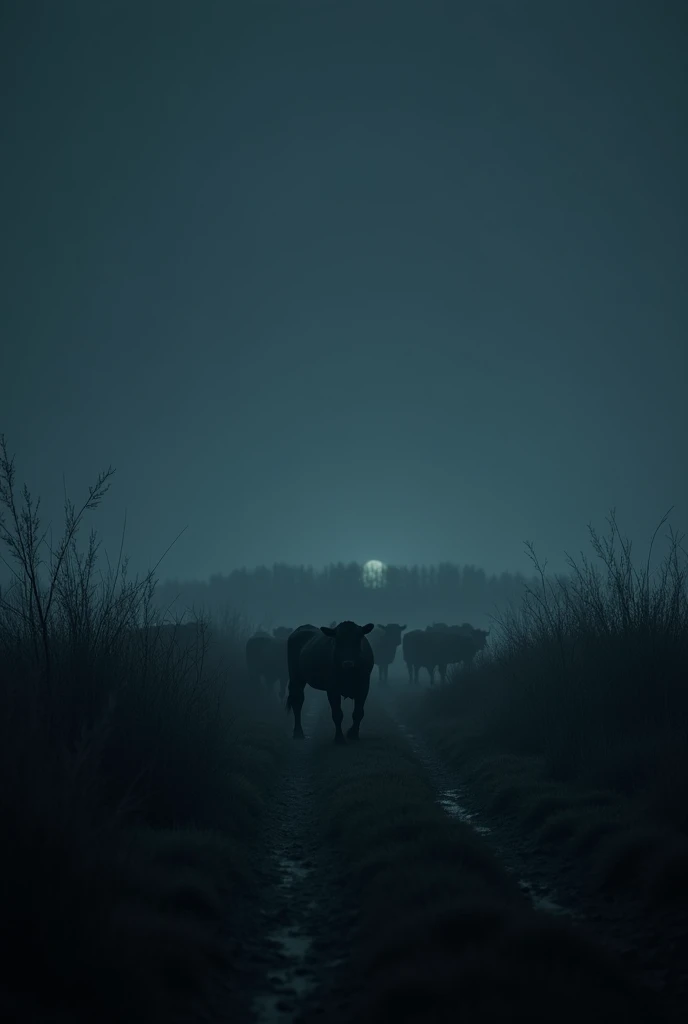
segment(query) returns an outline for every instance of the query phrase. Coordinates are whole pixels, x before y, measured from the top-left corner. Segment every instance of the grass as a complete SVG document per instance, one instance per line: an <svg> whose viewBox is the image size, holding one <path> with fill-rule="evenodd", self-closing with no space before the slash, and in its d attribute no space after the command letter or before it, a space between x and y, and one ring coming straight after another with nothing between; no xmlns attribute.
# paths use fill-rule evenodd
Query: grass
<svg viewBox="0 0 688 1024"><path fill-rule="evenodd" d="M352 950L350 972L359 984L355 1007L348 1006L347 1019L400 1022L471 1020L578 1021L593 1014L595 1019L662 1021L652 998L641 992L606 953L562 924L532 909L512 875L507 874L470 826L450 818L435 801L436 794L406 742L378 706L374 716L382 723L380 735L367 735L357 747L324 746L316 752L317 794L325 840L334 845L344 884L362 906L358 940Z"/></svg>
<svg viewBox="0 0 688 1024"><path fill-rule="evenodd" d="M594 858L599 874L606 875L598 859L609 844L626 844L625 859L635 864L636 850L648 894L665 891L652 880L658 869L656 844L671 850L674 858L682 835L688 839L688 694L684 671L688 660L688 562L681 537L669 530L665 555L652 569L652 542L645 564L637 565L612 513L606 538L589 529L595 561L569 558L569 576L550 578L530 550L541 584L526 588L523 603L500 619L490 655L479 657L471 671L455 671L448 685L425 693L413 710L445 757L484 790L494 812L519 814L526 828L539 827L543 842L570 844L572 849ZM620 865L607 874L621 886L630 875ZM675 876L667 864L666 879Z"/></svg>
<svg viewBox="0 0 688 1024"><path fill-rule="evenodd" d="M284 751L283 715L275 698L246 691L242 631L238 622L164 626L153 613L154 578L129 579L125 558L101 571L95 534L82 552L77 543L85 516L99 505L109 486L111 471L101 475L80 510L66 501L64 531L56 546L49 547L39 519L39 507L26 488L18 495L13 461L0 443L0 536L12 584L0 597L0 816L3 826L0 866L3 927L10 939L0 966L0 1007L13 1019L173 1021L210 998L213 976L221 968L231 976L232 914L240 916L242 900L255 884L253 843L259 836L261 816Z"/></svg>

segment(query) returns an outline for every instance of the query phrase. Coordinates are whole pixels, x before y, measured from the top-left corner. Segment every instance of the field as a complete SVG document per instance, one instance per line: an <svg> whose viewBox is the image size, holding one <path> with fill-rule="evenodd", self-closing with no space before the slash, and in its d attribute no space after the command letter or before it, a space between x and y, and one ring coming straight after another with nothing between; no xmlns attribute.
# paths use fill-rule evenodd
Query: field
<svg viewBox="0 0 688 1024"><path fill-rule="evenodd" d="M656 947L666 976L658 982L646 960L627 964L599 901L569 885L565 895L586 913L560 912L536 893L551 868L533 859L537 851L567 841L600 857L600 886L641 874L657 902L685 894L680 785L648 790L647 783L680 749L658 739L679 736L681 695L675 685L685 640L658 615L651 662L669 715L650 720L651 701L641 704L655 759L643 775L632 758L631 789L618 782L621 735L599 694L603 671L567 705L564 682L552 673L545 636L507 631L501 656L436 692L408 697L406 683L370 693L359 744L336 745L325 695L307 690L304 744L291 741L291 722L275 692L248 684L243 660L247 628L239 619L164 625L153 612L154 578L130 579L123 558L100 574L96 538L81 551L77 542L84 519L106 493L108 476L101 478L82 509L66 506L64 535L55 548L45 549L36 505L29 494L17 495L12 462L4 457L0 494L5 511L2 539L14 570L13 586L2 594L0 634L4 923L10 940L0 967L0 1005L5 1019L42 1022L323 1021L409 1022L613 1019L654 1022L681 1018L685 967L670 976L665 946ZM628 693L642 702L638 647L624 663ZM626 727L625 750L640 750L641 728ZM481 830L466 809L471 800L493 827ZM546 685L557 686L564 708L553 699L542 709ZM626 824L635 812L641 824L633 847ZM519 670L532 689L503 681ZM602 719L589 729L592 701ZM624 647L613 635L607 655ZM614 737L605 759L602 734ZM582 667L595 665L599 647Z"/></svg>

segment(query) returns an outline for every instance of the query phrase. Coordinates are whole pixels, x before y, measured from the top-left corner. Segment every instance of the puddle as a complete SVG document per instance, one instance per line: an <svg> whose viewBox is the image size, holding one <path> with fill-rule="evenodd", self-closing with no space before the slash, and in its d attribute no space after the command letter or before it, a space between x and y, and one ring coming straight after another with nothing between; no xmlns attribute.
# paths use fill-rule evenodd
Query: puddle
<svg viewBox="0 0 688 1024"><path fill-rule="evenodd" d="M300 997L314 990L315 984L312 978L306 975L295 974L290 970L276 970L268 973L268 980L287 993Z"/></svg>
<svg viewBox="0 0 688 1024"><path fill-rule="evenodd" d="M264 979L265 990L253 998L253 1010L257 1024L289 1024L299 1012L301 1001L317 988L318 982L314 969L307 962L314 939L308 932L308 914L304 917L302 903L298 902L314 869L312 861L305 855L300 855L302 844L299 830L291 820L289 825L281 830L281 852L274 853L274 860L279 870L279 879L276 883L275 897L281 920L294 920L294 924L281 926L270 931L265 937L265 942L275 950L279 965L268 970ZM310 708L310 714L304 714L304 727L308 734L313 725L317 712L317 708ZM308 904L309 912L317 909L317 901L311 900ZM307 790L302 789L303 796L308 796Z"/></svg>
<svg viewBox="0 0 688 1024"><path fill-rule="evenodd" d="M269 941L278 945L283 955L288 958L302 960L305 956L312 942L310 937L300 934L294 929L283 928L270 933L267 937Z"/></svg>
<svg viewBox="0 0 688 1024"><path fill-rule="evenodd" d="M477 833L485 835L492 831L489 827L476 824L474 820L476 816L475 812L470 812L458 802L460 794L457 789L445 789L440 795L437 801L439 804L449 815L469 824Z"/></svg>
<svg viewBox="0 0 688 1024"><path fill-rule="evenodd" d="M282 881L279 883L282 888L287 888L292 886L295 880L302 881L310 874L311 869L304 866L292 858L283 856L278 859L278 863L282 873Z"/></svg>
<svg viewBox="0 0 688 1024"><path fill-rule="evenodd" d="M493 830L477 823L477 814L467 809L461 802L462 790L454 787L440 789L437 802L447 814L469 825L479 835L489 835ZM543 886L528 882L524 879L518 879L519 887L530 900L535 909L555 915L582 919L582 915L576 913L557 902L552 891ZM448 781L446 770L440 766L435 757L430 754L423 743L417 739L409 729L395 718L399 729L408 741L413 751L438 785ZM506 870L513 874L513 870L507 867Z"/></svg>
<svg viewBox="0 0 688 1024"><path fill-rule="evenodd" d="M543 887L537 887L533 884L523 879L519 879L518 883L520 888L530 899L535 909L557 915L567 916L572 917L581 915L574 915L573 912L551 899L547 889Z"/></svg>

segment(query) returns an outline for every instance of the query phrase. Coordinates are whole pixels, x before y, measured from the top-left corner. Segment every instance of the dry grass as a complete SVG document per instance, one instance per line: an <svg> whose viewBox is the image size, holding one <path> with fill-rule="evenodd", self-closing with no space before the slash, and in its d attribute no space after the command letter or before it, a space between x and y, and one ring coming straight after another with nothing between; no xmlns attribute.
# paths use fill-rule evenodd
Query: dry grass
<svg viewBox="0 0 688 1024"><path fill-rule="evenodd" d="M590 859L596 875L615 887L642 880L647 894L661 890L652 881L658 866L653 836L661 835L664 847L676 848L677 833L688 833L688 689L685 684L685 667L688 662L688 564L681 538L669 530L664 558L652 567L652 545L644 564L637 566L612 512L607 538L589 530L596 561L569 559L569 576L550 579L529 548L541 584L527 588L521 607L506 614L498 624L491 655L480 657L472 671L456 671L447 686L425 693L413 711L440 752L484 793L493 812L515 814L546 843L561 843ZM600 860L606 837L625 850L608 870ZM667 866L664 878L675 877Z"/></svg>
<svg viewBox="0 0 688 1024"><path fill-rule="evenodd" d="M688 803L688 745L688 689L685 685L685 666L688 662L688 564L681 537L669 532L664 559L653 569L649 558L640 568L633 563L630 543L622 538L612 513L608 538L590 530L591 543L601 569L584 557L569 560L570 576L549 578L532 554L541 581L539 588L527 588L521 607L506 614L498 624L491 657L483 656L472 672L456 671L450 684L426 694L426 714L456 722L464 749L480 747L543 758L549 774L564 781L574 779L637 796L649 788L672 790L664 808L681 818Z"/></svg>
<svg viewBox="0 0 688 1024"><path fill-rule="evenodd" d="M57 544L49 548L38 517L39 506L26 489L18 496L13 466L3 442L0 448L0 537L11 573L11 587L0 595L0 816L3 826L0 867L3 926L10 939L0 966L0 986L10 1019L133 1021L175 1021L182 1007L204 998L213 970L229 959L219 923L227 924L227 909L253 884L249 845L257 835L263 806L281 758L282 710L265 695L245 692L242 635L238 623L164 627L151 612L155 578L129 579L123 557L101 574L97 541L93 533L83 553L77 545L83 519L105 495L111 473L102 475L79 511L66 502L64 534Z"/></svg>

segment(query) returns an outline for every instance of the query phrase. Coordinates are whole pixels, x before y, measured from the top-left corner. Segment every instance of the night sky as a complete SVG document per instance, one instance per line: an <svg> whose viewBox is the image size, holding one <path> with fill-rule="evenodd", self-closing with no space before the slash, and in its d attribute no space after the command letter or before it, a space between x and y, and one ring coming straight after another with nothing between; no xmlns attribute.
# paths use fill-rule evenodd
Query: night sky
<svg viewBox="0 0 688 1024"><path fill-rule="evenodd" d="M113 551L127 510L127 551L143 570L189 525L161 567L161 577L200 578L244 564L378 559L395 563L469 561L492 572L526 567L522 544L528 538L556 565L586 543L586 527L615 505L622 525L643 548L662 513L673 504L679 528L688 520L687 312L688 6L685 2L460 0L149 2L4 0L0 8L2 332L0 428L18 459L19 477L44 498L47 516L58 515L64 482L77 501L102 466L117 467L113 490L94 522Z"/></svg>

